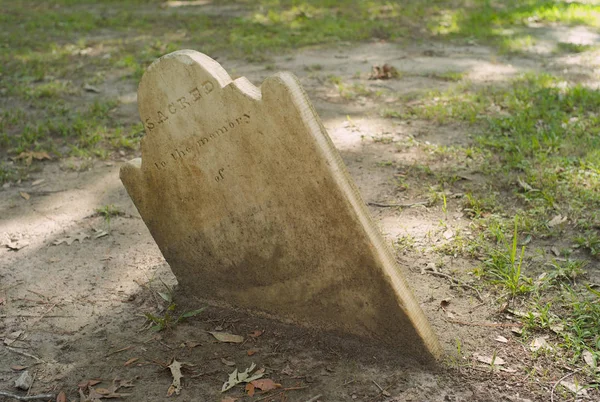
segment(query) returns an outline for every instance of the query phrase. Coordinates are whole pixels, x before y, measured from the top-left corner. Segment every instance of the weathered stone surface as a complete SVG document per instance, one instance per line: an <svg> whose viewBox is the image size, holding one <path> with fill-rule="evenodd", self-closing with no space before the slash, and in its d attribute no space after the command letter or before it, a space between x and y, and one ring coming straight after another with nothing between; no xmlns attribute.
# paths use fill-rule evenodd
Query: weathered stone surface
<svg viewBox="0 0 600 402"><path fill-rule="evenodd" d="M425 360L442 354L437 340L377 228L373 223L359 194L306 95L293 75L282 73L268 78L259 89L244 78L233 80L217 62L198 52L186 50L164 56L150 66L142 79L138 93L139 112L146 130L142 145L142 159L136 159L121 167L121 179L154 238L181 285L202 298L273 315L282 319L310 326L373 338L398 348L406 354Z"/></svg>

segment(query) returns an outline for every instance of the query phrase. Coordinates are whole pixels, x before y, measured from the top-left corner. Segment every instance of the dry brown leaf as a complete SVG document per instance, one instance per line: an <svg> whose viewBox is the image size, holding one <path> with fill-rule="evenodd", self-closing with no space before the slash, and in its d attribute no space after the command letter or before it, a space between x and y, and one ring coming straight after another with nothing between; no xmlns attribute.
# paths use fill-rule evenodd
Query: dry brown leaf
<svg viewBox="0 0 600 402"><path fill-rule="evenodd" d="M185 346L189 348L193 348L199 346L201 346L201 344L200 342L188 341L186 343L185 341Z"/></svg>
<svg viewBox="0 0 600 402"><path fill-rule="evenodd" d="M258 379L260 380L255 380L250 383L254 386L254 387L263 391L269 391L281 387L281 384L277 383L276 383L271 379Z"/></svg>
<svg viewBox="0 0 600 402"><path fill-rule="evenodd" d="M242 343L245 339L241 336L232 334L224 332L208 332L219 341L221 342L228 343Z"/></svg>
<svg viewBox="0 0 600 402"><path fill-rule="evenodd" d="M247 355L250 356L252 356L257 353L257 350L255 349L251 349L247 351Z"/></svg>
<svg viewBox="0 0 600 402"><path fill-rule="evenodd" d="M124 366L128 366L135 362L139 360L139 358L135 357L130 359L124 363Z"/></svg>
<svg viewBox="0 0 600 402"><path fill-rule="evenodd" d="M261 335L265 332L260 330L256 330L249 334L249 336L253 338L257 338L261 336Z"/></svg>
<svg viewBox="0 0 600 402"><path fill-rule="evenodd" d="M369 77L369 80L382 79L387 79L396 78L400 76L396 68L386 63L382 66L376 66L378 65L373 66L371 74Z"/></svg>
<svg viewBox="0 0 600 402"><path fill-rule="evenodd" d="M52 159L48 153L46 152L22 152L16 157L12 159L19 160L24 160L27 166L31 165L33 159L40 160L40 161L46 159L50 160Z"/></svg>
<svg viewBox="0 0 600 402"><path fill-rule="evenodd" d="M87 381L79 383L78 386L79 388L84 389L88 388L89 386L93 386L98 384L102 382L101 380L87 380Z"/></svg>
<svg viewBox="0 0 600 402"><path fill-rule="evenodd" d="M25 199L25 200L29 200L31 196L29 196L31 195L25 192L20 192L21 197Z"/></svg>
<svg viewBox="0 0 600 402"><path fill-rule="evenodd" d="M15 371L21 371L27 368L29 366L16 365L15 366L11 366L11 369Z"/></svg>
<svg viewBox="0 0 600 402"><path fill-rule="evenodd" d="M245 387L245 390L247 394L251 397L254 396L255 392L255 386L251 383L247 383Z"/></svg>
<svg viewBox="0 0 600 402"><path fill-rule="evenodd" d="M65 393L64 391L60 391L56 398L56 402L67 402L67 398Z"/></svg>

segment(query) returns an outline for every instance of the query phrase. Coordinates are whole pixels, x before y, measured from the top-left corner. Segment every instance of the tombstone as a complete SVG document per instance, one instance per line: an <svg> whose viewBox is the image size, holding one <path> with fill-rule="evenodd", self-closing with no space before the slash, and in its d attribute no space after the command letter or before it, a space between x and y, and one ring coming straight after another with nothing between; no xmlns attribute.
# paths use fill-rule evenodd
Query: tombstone
<svg viewBox="0 0 600 402"><path fill-rule="evenodd" d="M142 158L130 161L121 168L120 177L139 212L182 287L202 299L275 317L284 321L335 332L342 332L373 339L397 349L402 353L424 361L441 357L441 349L435 336L378 229L371 219L364 203L306 94L293 74L280 73L266 79L259 89L243 77L233 80L219 63L201 53L184 49L167 55L152 63L142 78L138 92L139 113L147 134L141 143Z"/></svg>

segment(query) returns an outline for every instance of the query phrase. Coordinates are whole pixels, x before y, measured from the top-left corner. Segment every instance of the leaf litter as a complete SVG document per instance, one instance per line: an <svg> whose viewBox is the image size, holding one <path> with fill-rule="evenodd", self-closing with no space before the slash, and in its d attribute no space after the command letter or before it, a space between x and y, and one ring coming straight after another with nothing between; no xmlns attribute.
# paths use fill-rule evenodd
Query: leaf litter
<svg viewBox="0 0 600 402"><path fill-rule="evenodd" d="M97 380L89 380L85 383L79 384L79 388L80 402L92 402L99 401L103 399L114 399L132 395L128 393L122 393L116 392L121 388L129 388L134 386L131 381L118 379L114 379L110 387L108 388L95 388L92 386L101 382ZM88 391L88 396L84 395L86 390Z"/></svg>

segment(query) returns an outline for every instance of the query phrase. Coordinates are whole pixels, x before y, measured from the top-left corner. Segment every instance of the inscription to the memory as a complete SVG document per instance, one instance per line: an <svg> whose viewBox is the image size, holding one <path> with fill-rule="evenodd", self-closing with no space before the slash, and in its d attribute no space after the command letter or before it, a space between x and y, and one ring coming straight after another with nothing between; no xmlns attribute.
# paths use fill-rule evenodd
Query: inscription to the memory
<svg viewBox="0 0 600 402"><path fill-rule="evenodd" d="M242 125L250 123L250 115L247 113L244 114L232 120L227 121L221 126L205 135L201 133L193 135L193 142L188 142L185 146L181 146L173 149L169 153L170 158L153 163L158 170L168 167L169 161L178 161L191 155L195 154L203 147L225 134L233 131Z"/></svg>
<svg viewBox="0 0 600 402"><path fill-rule="evenodd" d="M150 132L158 126L168 121L170 115L174 115L192 106L192 104L203 98L203 96L210 94L214 89L214 84L210 81L204 81L200 87L196 87L190 90L187 95L182 96L169 103L164 110L160 110L155 113L156 117L149 117L144 119L145 126Z"/></svg>

